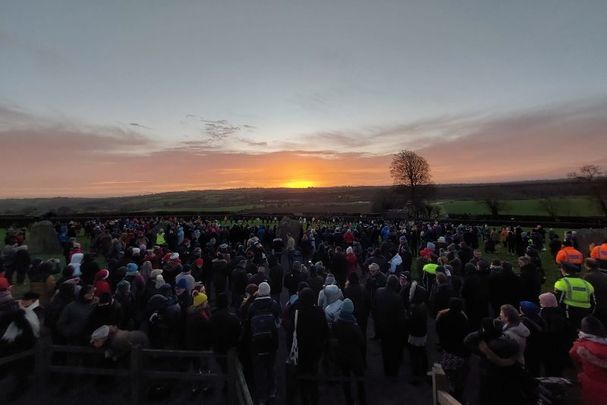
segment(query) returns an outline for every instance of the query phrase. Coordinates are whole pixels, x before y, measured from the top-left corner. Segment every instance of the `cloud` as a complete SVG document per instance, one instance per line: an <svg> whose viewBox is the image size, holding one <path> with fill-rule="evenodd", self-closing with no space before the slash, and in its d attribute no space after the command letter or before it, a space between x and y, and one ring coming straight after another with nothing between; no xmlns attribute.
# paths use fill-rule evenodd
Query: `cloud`
<svg viewBox="0 0 607 405"><path fill-rule="evenodd" d="M129 123L130 126L136 127L144 129L148 129L148 130L152 128L145 126L145 125L134 122Z"/></svg>

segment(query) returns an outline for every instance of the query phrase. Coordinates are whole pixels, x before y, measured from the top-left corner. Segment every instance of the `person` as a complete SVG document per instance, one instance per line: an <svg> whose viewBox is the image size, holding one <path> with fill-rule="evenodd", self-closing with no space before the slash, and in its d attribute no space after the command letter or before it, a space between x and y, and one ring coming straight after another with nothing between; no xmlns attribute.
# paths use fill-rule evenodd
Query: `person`
<svg viewBox="0 0 607 405"><path fill-rule="evenodd" d="M579 277L579 266L564 261L561 265L561 273L563 277L555 282L554 287L554 293L558 301L564 309L569 320L574 328L579 328L582 318L592 313L595 306L595 302L594 287L587 281Z"/></svg>
<svg viewBox="0 0 607 405"><path fill-rule="evenodd" d="M442 310L438 312L435 325L440 345L443 350L441 364L454 389L454 397L461 401L465 380L465 368L467 357L467 351L463 343L464 339L470 331L468 319L463 310L463 300L454 297L449 300L448 308Z"/></svg>
<svg viewBox="0 0 607 405"><path fill-rule="evenodd" d="M319 403L318 382L310 379L318 374L319 364L322 354L329 336L329 329L323 312L315 303L314 293L308 286L298 292L299 299L296 311L294 311L292 323L296 328L298 355L298 361L296 371L299 380L300 394L302 404L306 404L315 405ZM295 323L295 317L298 319Z"/></svg>
<svg viewBox="0 0 607 405"><path fill-rule="evenodd" d="M253 302L249 306L247 314L247 327L250 338L250 354L252 359L254 378L254 396L259 403L265 403L276 396L275 365L276 354L278 347L278 328L281 309L279 304L270 297L271 288L268 283L263 282L258 286L257 295Z"/></svg>
<svg viewBox="0 0 607 405"><path fill-rule="evenodd" d="M582 388L582 397L585 405L597 405L604 404L607 397L607 329L595 316L588 316L582 319L581 328L578 339L574 343L569 353L574 362L581 367L578 379Z"/></svg>
<svg viewBox="0 0 607 405"><path fill-rule="evenodd" d="M586 272L583 278L593 286L594 290L594 295L596 298L596 306L594 314L603 324L607 324L607 272L602 271L599 266L599 262L596 260L588 257L585 261L585 266Z"/></svg>
<svg viewBox="0 0 607 405"><path fill-rule="evenodd" d="M412 375L411 382L415 385L425 381L428 365L428 361L426 349L427 339L427 328L428 308L426 302L428 298L428 292L424 287L411 279L410 273L405 272L400 275L401 296L405 311L405 317L409 319L406 324L406 328L408 335L406 340L410 358L411 373Z"/></svg>
<svg viewBox="0 0 607 405"><path fill-rule="evenodd" d="M524 352L525 366L534 377L540 377L541 354L544 337L545 322L540 315L540 307L533 302L529 301L521 301L519 307L521 315L520 317L520 321L530 332L527 338L526 347Z"/></svg>
<svg viewBox="0 0 607 405"><path fill-rule="evenodd" d="M110 274L107 269L101 269L94 275L94 279L95 297L99 298L103 294L107 293L110 294L112 293L110 284L107 280Z"/></svg>
<svg viewBox="0 0 607 405"><path fill-rule="evenodd" d="M580 251L574 248L571 240L564 240L562 246L561 250L557 253L555 260L557 264L561 265L564 263L577 266L581 266L583 264L584 256Z"/></svg>
<svg viewBox="0 0 607 405"><path fill-rule="evenodd" d="M370 313L374 321L374 334L373 339L379 339L379 335L377 327L377 310L375 306L375 296L378 289L386 285L386 276L380 270L380 265L374 262L371 262L368 267L369 272L369 276L366 281L365 286L370 304Z"/></svg>
<svg viewBox="0 0 607 405"><path fill-rule="evenodd" d="M607 269L607 239L605 239L602 244L597 245L592 248L590 257L598 262L599 267Z"/></svg>
<svg viewBox="0 0 607 405"><path fill-rule="evenodd" d="M400 289L399 279L393 275L389 275L386 286L378 289L375 298L375 302L377 329L381 343L382 354L384 373L386 377L397 377L402 360L402 353L403 327L405 318L403 302L399 293Z"/></svg>
<svg viewBox="0 0 607 405"><path fill-rule="evenodd" d="M358 404L362 405L366 405L366 394L364 376L366 360L365 357L366 350L365 337L357 323L357 319L354 315L355 305L352 300L346 298L343 303L337 322L333 325L333 334L337 341L336 350L336 362L343 376L349 380L343 382L343 388L346 401L347 404L353 404L349 377L352 375L357 378Z"/></svg>
<svg viewBox="0 0 607 405"><path fill-rule="evenodd" d="M518 310L512 305L507 304L500 307L500 320L503 324L503 328L504 334L516 342L518 346L518 351L515 359L523 366L525 365L525 359L524 355L526 346L527 339L530 333L529 329L521 322Z"/></svg>
<svg viewBox="0 0 607 405"><path fill-rule="evenodd" d="M214 352L220 355L226 355L230 349L237 347L242 331L241 323L238 317L230 312L228 308L228 298L225 293L216 296L216 308L212 313L209 321L210 325L212 347ZM223 373L227 373L227 360L219 356L218 361ZM227 381L225 387L227 389Z"/></svg>
<svg viewBox="0 0 607 405"><path fill-rule="evenodd" d="M569 363L568 356L568 352L571 340L572 329L568 320L562 308L558 306L558 301L553 293L547 292L539 296L540 306L540 316L544 324L544 329L540 354L544 367L544 371L546 376L560 377L564 369Z"/></svg>
<svg viewBox="0 0 607 405"><path fill-rule="evenodd" d="M141 331L129 331L121 330L112 325L102 325L93 331L90 337L90 344L97 349L104 349L105 357L115 362L119 362L127 357L133 348L149 348L149 341L147 335Z"/></svg>
<svg viewBox="0 0 607 405"><path fill-rule="evenodd" d="M360 285L358 273L350 273L348 277L348 281L343 292L344 297L350 299L354 305L354 316L363 336L363 342L365 349L365 355L366 353L366 348L367 326L370 309L370 302L367 294L367 290L362 286Z"/></svg>
<svg viewBox="0 0 607 405"><path fill-rule="evenodd" d="M430 299L432 311L432 315L435 317L441 311L449 307L449 301L453 294L453 292L448 280L447 276L442 272L437 272L435 277L435 281L436 285L432 290Z"/></svg>
<svg viewBox="0 0 607 405"><path fill-rule="evenodd" d="M68 345L86 345L87 341L86 328L93 311L97 305L94 295L94 287L90 285L84 285L80 290L77 299L66 306L63 310L60 317L57 322L57 328L59 332L65 339Z"/></svg>
<svg viewBox="0 0 607 405"><path fill-rule="evenodd" d="M538 298L541 292L542 284L542 278L540 273L536 266L533 264L528 256L522 256L518 258L518 264L520 271L521 295L521 300L528 301L538 304Z"/></svg>
<svg viewBox="0 0 607 405"><path fill-rule="evenodd" d="M471 329L476 329L480 328L481 320L489 315L488 311L490 299L488 292L488 273L484 271L480 263L476 266L471 263L467 263L464 267L465 276L461 291L461 296L464 301L464 310L469 320Z"/></svg>

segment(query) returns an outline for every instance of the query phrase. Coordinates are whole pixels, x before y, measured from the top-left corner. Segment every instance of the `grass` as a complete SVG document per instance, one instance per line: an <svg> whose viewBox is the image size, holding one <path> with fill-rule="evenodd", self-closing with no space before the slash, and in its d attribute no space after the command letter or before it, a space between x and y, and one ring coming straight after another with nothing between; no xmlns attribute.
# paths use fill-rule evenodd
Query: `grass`
<svg viewBox="0 0 607 405"><path fill-rule="evenodd" d="M588 198L578 197L562 197L554 200L557 216L572 216L587 217L602 216L596 202ZM444 213L451 214L488 215L492 213L483 202L478 200L446 200L436 202L435 205L439 206ZM527 199L525 200L503 200L506 207L499 213L503 215L522 215L549 216L540 204L540 199Z"/></svg>

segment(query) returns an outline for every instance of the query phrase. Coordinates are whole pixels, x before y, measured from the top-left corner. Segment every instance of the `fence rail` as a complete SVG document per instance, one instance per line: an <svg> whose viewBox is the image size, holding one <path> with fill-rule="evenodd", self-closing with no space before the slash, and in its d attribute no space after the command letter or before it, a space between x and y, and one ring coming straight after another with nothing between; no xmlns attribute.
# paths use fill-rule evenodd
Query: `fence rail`
<svg viewBox="0 0 607 405"><path fill-rule="evenodd" d="M57 365L52 363L53 354L60 353L73 356L100 355L101 351L88 347L53 345L43 339L39 341L35 348L8 356L0 358L0 367L25 358L33 357L36 361L37 383L44 385L49 374L72 374L83 375L128 377L131 381L131 405L140 405L142 389L147 381L172 379L186 381L207 381L211 379L227 381L228 386L228 404L233 405L254 405L235 351L231 351L226 356L209 351L160 350L135 347L131 350L128 360L128 367L106 368L66 365ZM159 358L176 359L183 358L190 358L194 359L209 358L225 360L227 364L227 373L200 373L195 370L178 371L172 370L151 370L145 368L146 359L156 359Z"/></svg>

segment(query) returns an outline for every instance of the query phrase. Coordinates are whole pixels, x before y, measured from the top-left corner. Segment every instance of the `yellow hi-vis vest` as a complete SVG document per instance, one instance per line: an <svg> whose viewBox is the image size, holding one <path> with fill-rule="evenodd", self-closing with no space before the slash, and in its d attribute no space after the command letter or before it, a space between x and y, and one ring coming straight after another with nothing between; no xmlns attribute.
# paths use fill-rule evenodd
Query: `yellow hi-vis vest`
<svg viewBox="0 0 607 405"><path fill-rule="evenodd" d="M591 296L594 292L593 286L585 280L577 277L564 277L555 282L555 289L563 292L562 302L568 306L587 309L591 308Z"/></svg>
<svg viewBox="0 0 607 405"><path fill-rule="evenodd" d="M158 233L156 236L156 245L161 246L166 244L165 236L164 233Z"/></svg>
<svg viewBox="0 0 607 405"><path fill-rule="evenodd" d="M438 264L432 263L427 263L429 264L425 264L422 269L423 271L429 274L434 275L436 274L436 270L438 266Z"/></svg>

